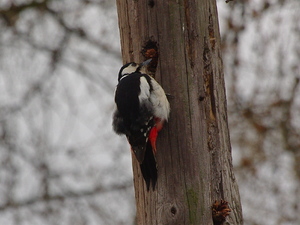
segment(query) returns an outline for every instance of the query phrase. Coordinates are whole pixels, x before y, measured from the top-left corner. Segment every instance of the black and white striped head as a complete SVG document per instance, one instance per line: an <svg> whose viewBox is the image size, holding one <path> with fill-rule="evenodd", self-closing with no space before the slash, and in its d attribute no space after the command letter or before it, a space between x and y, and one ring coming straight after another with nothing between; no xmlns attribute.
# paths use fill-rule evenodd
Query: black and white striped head
<svg viewBox="0 0 300 225"><path fill-rule="evenodd" d="M119 72L118 79L119 82L122 78L123 77L131 74L135 72L140 72L144 73L146 72L146 68L149 63L150 63L152 59L148 59L142 63L138 64L134 62L128 63L122 66Z"/></svg>

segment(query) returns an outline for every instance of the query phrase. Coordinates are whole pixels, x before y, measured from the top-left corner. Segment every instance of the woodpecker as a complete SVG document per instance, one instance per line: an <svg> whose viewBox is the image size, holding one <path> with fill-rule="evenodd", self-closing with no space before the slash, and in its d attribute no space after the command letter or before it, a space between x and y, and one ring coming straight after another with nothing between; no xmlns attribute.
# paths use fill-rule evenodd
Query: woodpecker
<svg viewBox="0 0 300 225"><path fill-rule="evenodd" d="M156 141L158 133L162 128L165 121L167 121L170 113L170 106L165 93L163 89L153 77L147 74L147 65L151 62L151 58L142 63L138 64L133 62L123 65L120 70L118 76L118 84L116 88L115 95L116 110L113 115L113 128L116 133L126 135L128 141L134 154L140 165L141 171L149 192L150 182L154 191L157 180L157 170L155 157L156 151Z"/></svg>

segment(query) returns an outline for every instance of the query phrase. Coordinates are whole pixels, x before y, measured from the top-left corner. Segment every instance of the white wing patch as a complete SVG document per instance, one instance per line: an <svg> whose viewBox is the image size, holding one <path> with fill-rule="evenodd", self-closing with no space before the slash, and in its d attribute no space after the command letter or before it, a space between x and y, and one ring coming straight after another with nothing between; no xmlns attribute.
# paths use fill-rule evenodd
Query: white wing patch
<svg viewBox="0 0 300 225"><path fill-rule="evenodd" d="M150 95L150 100L153 106L154 112L155 117L157 117L167 121L169 116L170 110L170 106L165 93L161 86L158 84L156 80L154 80L151 76L151 82L153 90L151 96Z"/></svg>
<svg viewBox="0 0 300 225"><path fill-rule="evenodd" d="M150 77L151 81L152 90L150 94L150 86L146 78L142 76L140 79L140 87L139 102L143 104L145 104L145 102L148 102L152 105L150 106L153 111L154 116L166 121L167 121L169 116L170 110L170 106L165 93L161 86L157 82L154 78Z"/></svg>
<svg viewBox="0 0 300 225"><path fill-rule="evenodd" d="M139 101L140 103L148 99L149 99L150 95L150 86L145 77L141 76L143 77L140 77L140 93L138 97L139 97Z"/></svg>

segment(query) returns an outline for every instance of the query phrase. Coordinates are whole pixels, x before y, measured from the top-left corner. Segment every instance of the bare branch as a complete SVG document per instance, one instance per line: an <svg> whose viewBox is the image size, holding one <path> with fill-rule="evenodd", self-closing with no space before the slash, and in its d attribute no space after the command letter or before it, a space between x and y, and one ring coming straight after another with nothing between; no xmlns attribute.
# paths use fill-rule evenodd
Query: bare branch
<svg viewBox="0 0 300 225"><path fill-rule="evenodd" d="M118 184L112 185L109 187L99 186L93 189L89 190L85 190L78 192L74 192L70 191L60 194L54 195L50 195L38 197L23 201L17 202L10 201L0 207L0 211L4 211L10 209L18 209L24 207L28 207L35 204L40 203L54 201L60 201L62 202L69 199L77 199L77 198L93 196L106 193L118 191L124 191L128 190L133 187L131 182L125 182L122 184Z"/></svg>

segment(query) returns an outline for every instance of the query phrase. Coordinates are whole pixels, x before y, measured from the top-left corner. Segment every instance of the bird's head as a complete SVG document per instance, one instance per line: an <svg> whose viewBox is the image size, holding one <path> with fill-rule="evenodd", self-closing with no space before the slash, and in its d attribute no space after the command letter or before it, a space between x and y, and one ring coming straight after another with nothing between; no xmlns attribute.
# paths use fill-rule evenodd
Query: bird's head
<svg viewBox="0 0 300 225"><path fill-rule="evenodd" d="M149 59L145 61L139 64L138 64L134 62L128 63L122 66L119 72L118 81L119 81L125 76L131 74L135 72L146 73L147 71L147 67L149 63L150 63L152 59Z"/></svg>

